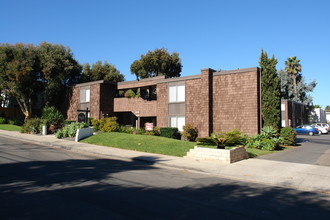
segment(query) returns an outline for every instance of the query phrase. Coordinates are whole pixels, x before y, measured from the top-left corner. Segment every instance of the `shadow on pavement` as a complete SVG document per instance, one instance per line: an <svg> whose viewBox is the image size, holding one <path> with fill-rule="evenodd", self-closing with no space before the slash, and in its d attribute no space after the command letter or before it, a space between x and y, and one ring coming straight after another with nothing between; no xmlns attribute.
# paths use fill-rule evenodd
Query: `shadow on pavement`
<svg viewBox="0 0 330 220"><path fill-rule="evenodd" d="M330 211L329 195L320 193L302 192L290 189L258 185L250 186L232 181L222 182L220 178L218 183L212 184L193 184L183 187L171 187L171 179L159 180L168 182L168 187L151 187L147 184L130 182L112 177L111 174L125 172L146 170L150 175L159 168L152 167L152 162L144 163L137 161L130 162L110 159L100 159L88 160L80 160L22 162L0 165L0 219L7 219L206 219L314 219L328 219ZM187 178L182 175L177 174L182 178Z"/></svg>

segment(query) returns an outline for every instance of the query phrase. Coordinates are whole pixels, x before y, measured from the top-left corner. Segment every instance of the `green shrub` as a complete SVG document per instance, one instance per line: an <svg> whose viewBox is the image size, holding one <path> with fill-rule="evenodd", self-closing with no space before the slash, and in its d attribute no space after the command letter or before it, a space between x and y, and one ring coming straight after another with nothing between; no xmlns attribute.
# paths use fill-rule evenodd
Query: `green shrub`
<svg viewBox="0 0 330 220"><path fill-rule="evenodd" d="M249 138L245 146L249 148L254 148L263 150L267 150L272 151L278 149L279 146L282 141L282 138L278 137L264 138L262 134L258 135L254 135Z"/></svg>
<svg viewBox="0 0 330 220"><path fill-rule="evenodd" d="M217 146L217 148L222 149L223 149L227 146L230 146L243 145L246 143L247 139L247 135L244 134L239 131L240 130L235 129L234 130L227 132L216 132L211 134L211 137L203 138L197 138L198 144L201 145L206 145Z"/></svg>
<svg viewBox="0 0 330 220"><path fill-rule="evenodd" d="M227 146L233 146L241 144L244 144L245 141L243 133L242 133L238 130L236 129L232 129L234 130L225 133L225 137L227 138L226 145Z"/></svg>
<svg viewBox="0 0 330 220"><path fill-rule="evenodd" d="M131 89L130 89L126 91L124 95L126 98L132 98L136 96L135 92Z"/></svg>
<svg viewBox="0 0 330 220"><path fill-rule="evenodd" d="M276 128L275 130L272 126L266 126L262 128L261 131L261 136L264 138L269 139L275 137L279 136L278 135L277 132Z"/></svg>
<svg viewBox="0 0 330 220"><path fill-rule="evenodd" d="M156 126L153 128L153 132L155 136L159 136L160 134L160 128Z"/></svg>
<svg viewBox="0 0 330 220"><path fill-rule="evenodd" d="M133 134L143 135L146 134L146 130L142 128L138 128L140 129L135 129L133 132Z"/></svg>
<svg viewBox="0 0 330 220"><path fill-rule="evenodd" d="M94 119L93 120L92 118L91 123L94 129L94 131L99 131L100 129L100 120Z"/></svg>
<svg viewBox="0 0 330 220"><path fill-rule="evenodd" d="M181 134L183 138L189 141L190 141L194 142L198 136L198 131L196 127L192 124L187 124L183 126L183 132Z"/></svg>
<svg viewBox="0 0 330 220"><path fill-rule="evenodd" d="M59 139L64 138L64 134L63 129L58 130L55 134L55 137Z"/></svg>
<svg viewBox="0 0 330 220"><path fill-rule="evenodd" d="M0 124L7 124L7 119L4 117L0 117Z"/></svg>
<svg viewBox="0 0 330 220"><path fill-rule="evenodd" d="M37 118L30 118L32 119L28 119L24 124L21 131L23 133L28 133L37 134L41 132L42 126L44 123L43 119Z"/></svg>
<svg viewBox="0 0 330 220"><path fill-rule="evenodd" d="M264 138L263 138L261 142L261 148L259 148L259 149L271 151L275 150L275 145L272 140Z"/></svg>
<svg viewBox="0 0 330 220"><path fill-rule="evenodd" d="M100 130L106 132L116 132L120 130L120 127L118 123L116 122L117 118L118 117L110 117L108 118L104 118L100 120Z"/></svg>
<svg viewBox="0 0 330 220"><path fill-rule="evenodd" d="M61 129L58 130L55 135L57 138L74 137L75 137L77 130L81 128L87 127L89 126L85 123L81 123L75 122L68 125L66 126Z"/></svg>
<svg viewBox="0 0 330 220"><path fill-rule="evenodd" d="M90 117L88 117L88 120L89 126L94 126L92 124L92 120L94 120L94 118Z"/></svg>
<svg viewBox="0 0 330 220"><path fill-rule="evenodd" d="M63 126L64 118L61 112L57 110L54 106L47 106L43 108L42 113L42 119L44 119L46 123L46 124L49 128L50 126L54 129L50 129L54 131L59 128Z"/></svg>
<svg viewBox="0 0 330 220"><path fill-rule="evenodd" d="M77 122L74 120L66 120L62 123L65 125L69 125L74 122Z"/></svg>
<svg viewBox="0 0 330 220"><path fill-rule="evenodd" d="M7 122L8 124L21 126L23 124L22 120L21 120L15 118L11 118L13 119L8 119Z"/></svg>
<svg viewBox="0 0 330 220"><path fill-rule="evenodd" d="M124 97L125 91L124 90L120 90L118 93L119 98L120 97Z"/></svg>
<svg viewBox="0 0 330 220"><path fill-rule="evenodd" d="M291 145L291 146L296 144L296 133L294 129L290 127L285 127L281 129L280 133L280 137L283 139L282 144L287 145Z"/></svg>
<svg viewBox="0 0 330 220"><path fill-rule="evenodd" d="M196 140L198 145L205 145L212 146L216 146L216 144L215 140L211 137L205 137L201 138L197 138Z"/></svg>
<svg viewBox="0 0 330 220"><path fill-rule="evenodd" d="M178 139L178 128L168 127L163 127L161 128L160 129L160 136L169 138Z"/></svg>
<svg viewBox="0 0 330 220"><path fill-rule="evenodd" d="M128 125L126 126L120 126L119 132L123 133L132 134L133 134L133 133L135 129L134 127Z"/></svg>

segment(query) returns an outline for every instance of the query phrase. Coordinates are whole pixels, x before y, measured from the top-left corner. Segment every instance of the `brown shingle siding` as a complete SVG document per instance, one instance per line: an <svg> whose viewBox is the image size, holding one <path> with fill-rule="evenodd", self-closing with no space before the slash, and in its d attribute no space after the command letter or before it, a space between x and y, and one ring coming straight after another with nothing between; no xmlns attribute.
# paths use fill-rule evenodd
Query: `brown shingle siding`
<svg viewBox="0 0 330 220"><path fill-rule="evenodd" d="M90 103L91 117L101 118L106 112L108 116L117 112L131 112L137 116L142 117L157 117L157 126L162 127L167 127L169 118L168 88L169 84L185 84L185 99L184 108L179 108L185 110L185 119L186 123L192 123L199 129L199 136L206 136L215 131L229 131L235 128L240 130L248 134L254 134L258 133L260 125L260 77L258 68L249 68L237 70L217 72L211 69L202 69L200 75L167 79L163 77L159 77L137 81L123 82L115 84L102 81L87 83L80 85L81 86L90 86L91 90ZM115 98L116 90L121 89L137 88L154 85L157 87L157 100L149 101L139 98ZM77 108L79 108L79 87L77 85L73 90L70 107L68 111L68 118L76 120L77 116Z"/></svg>

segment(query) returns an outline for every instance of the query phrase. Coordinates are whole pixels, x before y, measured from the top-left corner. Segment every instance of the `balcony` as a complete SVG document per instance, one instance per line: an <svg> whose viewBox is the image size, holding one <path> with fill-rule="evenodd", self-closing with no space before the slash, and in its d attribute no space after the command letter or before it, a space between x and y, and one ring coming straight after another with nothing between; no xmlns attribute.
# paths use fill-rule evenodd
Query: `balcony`
<svg viewBox="0 0 330 220"><path fill-rule="evenodd" d="M121 97L119 98L114 98L114 112L131 112L135 115L139 117L144 117L157 116L157 100L153 100L149 101L141 98L131 98Z"/></svg>

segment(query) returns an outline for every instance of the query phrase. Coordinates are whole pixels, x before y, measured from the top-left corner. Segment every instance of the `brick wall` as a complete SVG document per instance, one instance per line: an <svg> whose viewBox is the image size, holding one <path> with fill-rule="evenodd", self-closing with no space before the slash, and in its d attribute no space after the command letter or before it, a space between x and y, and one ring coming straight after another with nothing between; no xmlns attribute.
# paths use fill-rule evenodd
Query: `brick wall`
<svg viewBox="0 0 330 220"><path fill-rule="evenodd" d="M200 160L209 160L221 162L227 164L233 163L241 160L248 159L248 155L245 149L245 147L241 146L242 147L237 147L230 149L216 149L200 147L195 146L194 149L190 149L190 150L185 157Z"/></svg>
<svg viewBox="0 0 330 220"><path fill-rule="evenodd" d="M143 117L152 116L157 116L157 101L153 100L154 101L148 101L141 98L127 98L121 97L123 98L115 98L114 101L114 112L131 112L137 116Z"/></svg>
<svg viewBox="0 0 330 220"><path fill-rule="evenodd" d="M186 124L191 123L198 128L198 133L200 137L209 136L210 131L210 114L209 116L210 110L210 86L209 88L210 81L210 77L212 73L212 69L203 69L202 72L201 78L197 79L187 80L186 83Z"/></svg>
<svg viewBox="0 0 330 220"><path fill-rule="evenodd" d="M74 87L72 88L71 97L69 99L69 107L67 111L67 120L73 120L77 121L78 120L78 116L77 111L79 107L80 101L80 87Z"/></svg>
<svg viewBox="0 0 330 220"><path fill-rule="evenodd" d="M214 131L229 131L235 128L245 133L250 135L258 133L260 121L259 109L260 105L259 100L259 76L258 69L255 68L250 71L226 74L221 74L221 72L214 77L213 82L213 121Z"/></svg>
<svg viewBox="0 0 330 220"><path fill-rule="evenodd" d="M168 127L168 84L166 83L160 83L162 84L157 84L157 126L162 127Z"/></svg>
<svg viewBox="0 0 330 220"><path fill-rule="evenodd" d="M101 118L100 107L100 98L101 88L101 84L94 84L90 86L90 117L97 119Z"/></svg>

